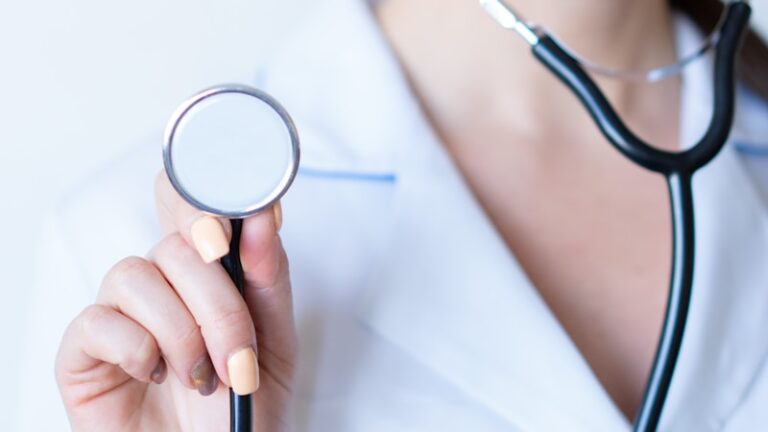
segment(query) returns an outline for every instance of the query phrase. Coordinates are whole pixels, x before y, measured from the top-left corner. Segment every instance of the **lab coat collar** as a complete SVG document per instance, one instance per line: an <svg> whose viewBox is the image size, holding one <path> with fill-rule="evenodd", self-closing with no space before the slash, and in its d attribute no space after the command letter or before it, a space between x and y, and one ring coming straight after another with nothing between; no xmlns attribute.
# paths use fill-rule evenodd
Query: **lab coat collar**
<svg viewBox="0 0 768 432"><path fill-rule="evenodd" d="M422 115L423 125L399 147L405 154L398 161L397 216L387 261L373 280L367 303L361 306L360 317L373 329L516 427L530 431L618 431L631 429L555 317L547 307L474 198ZM732 145L727 147L716 161L696 177L695 191L698 228L696 287L686 339L664 419L664 430L717 430L734 411L763 362L768 344L762 334L768 323L768 306L749 295L767 287L768 227L765 210ZM708 62L703 61L686 73L683 106L683 142L693 142L698 125L708 124L709 112L700 108L711 106L711 74ZM683 51L694 45L684 39L698 34L682 23L679 29ZM744 123L741 111L734 135L749 135Z"/></svg>
<svg viewBox="0 0 768 432"><path fill-rule="evenodd" d="M357 309L364 324L507 421L524 431L627 431L630 426L608 396L582 356L534 288L474 198L423 115L366 4L355 0L333 0L323 19L307 26L298 47L289 48L264 78L265 87L283 101L295 117L304 142L303 167L350 171L393 172L397 175L394 222L385 259L368 284L366 299ZM768 327L768 305L749 294L768 288L768 225L766 211L731 145L695 179L698 242L694 298L684 345L663 423L673 430L715 430L734 412L765 357L768 342L761 333ZM692 142L700 124L706 124L711 103L711 74L705 61L685 74L682 142ZM680 49L687 52L701 36L684 20L678 20ZM734 135L753 139L749 114L741 112ZM302 52L300 64L293 56Z"/></svg>
<svg viewBox="0 0 768 432"><path fill-rule="evenodd" d="M393 129L408 132L391 138L389 145L395 146L394 167L397 174L395 221L386 258L378 272L372 276L367 298L358 307L359 318L376 333L396 345L472 398L517 428L533 431L616 431L628 428L627 422L599 384L585 361L535 289L477 202L423 114L412 93L397 90L399 111L408 113L406 120L397 114L394 118L406 125L390 124ZM396 81L380 82L379 87L407 86L398 67Z"/></svg>
<svg viewBox="0 0 768 432"><path fill-rule="evenodd" d="M302 142L302 166L317 170L341 171L355 173L390 173L395 167L394 143L408 142L424 125L399 65L379 29L367 3L361 0L326 0L326 4L310 22L303 24L297 35L291 39L269 63L270 67L257 79L258 83L279 99L293 116Z"/></svg>
<svg viewBox="0 0 768 432"><path fill-rule="evenodd" d="M361 117L372 116L360 132L352 125L349 142L372 142L391 150L388 161L397 176L395 223L380 271L372 275L366 299L358 308L359 316L366 325L500 416L523 430L604 430L616 431L629 426L608 397L561 326L544 303L472 195L425 118L399 67L366 7L354 19L344 20L356 33L340 36L345 40L354 39L363 49L347 48L343 56L356 56L337 79L352 83L364 75L367 86L352 96L349 103ZM335 168L356 170L345 161ZM359 28L353 21L364 22Z"/></svg>

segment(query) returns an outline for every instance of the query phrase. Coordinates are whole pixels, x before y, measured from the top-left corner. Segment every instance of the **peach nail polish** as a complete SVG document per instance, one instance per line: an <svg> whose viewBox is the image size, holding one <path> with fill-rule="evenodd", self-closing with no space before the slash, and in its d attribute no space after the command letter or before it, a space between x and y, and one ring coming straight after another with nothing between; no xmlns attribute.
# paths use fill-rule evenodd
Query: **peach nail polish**
<svg viewBox="0 0 768 432"><path fill-rule="evenodd" d="M278 201L273 207L276 233L277 232L279 232L282 226L283 221L282 208L280 201Z"/></svg>
<svg viewBox="0 0 768 432"><path fill-rule="evenodd" d="M194 222L191 228L191 233L194 245L202 258L207 264L215 261L227 254L229 250L229 244L223 228L221 224L215 217L205 216Z"/></svg>
<svg viewBox="0 0 768 432"><path fill-rule="evenodd" d="M229 378L234 392L239 395L245 395L253 393L258 390L260 383L259 371L257 357L252 347L246 347L232 354L227 363Z"/></svg>

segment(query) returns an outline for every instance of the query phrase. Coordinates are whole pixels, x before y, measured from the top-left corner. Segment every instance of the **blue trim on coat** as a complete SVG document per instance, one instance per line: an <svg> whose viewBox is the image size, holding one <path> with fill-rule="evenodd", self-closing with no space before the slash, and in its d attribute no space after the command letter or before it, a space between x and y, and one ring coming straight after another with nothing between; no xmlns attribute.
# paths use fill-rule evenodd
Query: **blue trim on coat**
<svg viewBox="0 0 768 432"><path fill-rule="evenodd" d="M733 143L734 147L738 152L748 156L763 157L768 157L768 146L764 147L750 144L742 143Z"/></svg>
<svg viewBox="0 0 768 432"><path fill-rule="evenodd" d="M297 174L301 176L337 180L362 181L392 183L397 182L397 176L393 173L373 173L346 171L327 170L311 168L300 167Z"/></svg>
<svg viewBox="0 0 768 432"><path fill-rule="evenodd" d="M305 177L319 178L332 180L361 181L387 183L394 183L398 180L395 173L378 173L347 171L318 169L314 168L300 167L298 171L298 175ZM762 157L768 158L768 146L764 147L743 143L734 143L733 145L736 151L747 156Z"/></svg>

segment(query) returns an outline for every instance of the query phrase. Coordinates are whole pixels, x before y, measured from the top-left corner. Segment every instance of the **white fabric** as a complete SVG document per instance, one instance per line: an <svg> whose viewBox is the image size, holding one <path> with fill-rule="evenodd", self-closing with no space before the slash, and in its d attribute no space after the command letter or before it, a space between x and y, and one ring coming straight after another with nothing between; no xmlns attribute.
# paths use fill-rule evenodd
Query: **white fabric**
<svg viewBox="0 0 768 432"><path fill-rule="evenodd" d="M291 261L302 354L293 417L296 431L627 431L630 427L493 228L425 120L366 5L358 0L336 0L274 59L254 84L274 94L294 116L303 141L303 165L294 187L284 199L284 239ZM768 108L742 89L733 138L721 155L695 178L698 245L695 291L682 353L662 423L663 431L753 431L768 428L768 337L768 156ZM40 280L25 363L21 418L22 430L63 430L66 424L52 375L38 372L52 369L56 348L66 323L95 296L101 276L117 259L130 254L143 255L160 237L153 210L152 181L161 164L158 144L141 148L74 193L49 224L42 239ZM711 107L711 62L702 60L684 75L682 142L691 144L706 124ZM687 52L701 37L686 20L678 19L679 49Z"/></svg>

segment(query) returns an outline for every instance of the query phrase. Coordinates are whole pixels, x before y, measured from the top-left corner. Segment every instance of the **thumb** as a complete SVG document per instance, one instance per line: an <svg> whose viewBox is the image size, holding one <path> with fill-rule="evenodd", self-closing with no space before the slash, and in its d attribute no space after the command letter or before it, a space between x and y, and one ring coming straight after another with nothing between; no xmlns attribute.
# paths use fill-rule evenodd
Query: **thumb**
<svg viewBox="0 0 768 432"><path fill-rule="evenodd" d="M248 284L260 287L268 287L274 285L277 281L279 269L279 259L283 248L278 234L282 224L282 205L278 202L271 208L243 221L243 226L240 241L240 256L245 277Z"/></svg>
<svg viewBox="0 0 768 432"><path fill-rule="evenodd" d="M259 347L259 361L262 367L270 367L270 363L286 370L271 371L277 375L285 377L287 381L292 371L296 353L296 337L294 324L291 285L289 275L288 259L279 236L279 230L282 224L282 208L278 202L270 211L266 211L244 221L240 241L240 251L245 283L245 298L251 313L256 330Z"/></svg>

